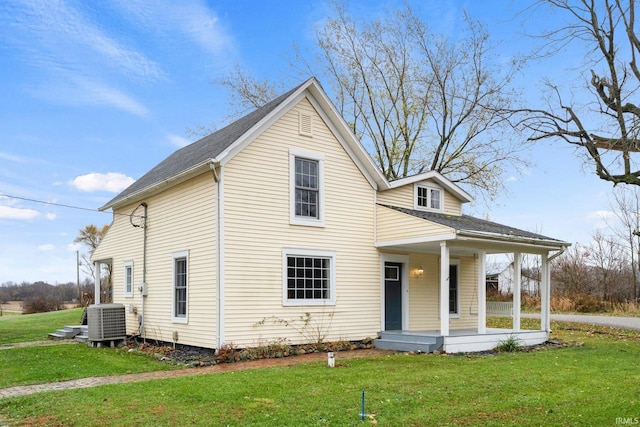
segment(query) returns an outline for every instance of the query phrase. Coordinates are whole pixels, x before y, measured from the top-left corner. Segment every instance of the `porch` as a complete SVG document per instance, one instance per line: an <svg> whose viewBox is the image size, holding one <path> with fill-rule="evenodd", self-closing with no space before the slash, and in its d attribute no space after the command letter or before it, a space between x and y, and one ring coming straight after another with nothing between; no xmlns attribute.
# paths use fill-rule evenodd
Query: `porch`
<svg viewBox="0 0 640 427"><path fill-rule="evenodd" d="M477 330L450 330L449 335L444 336L438 331L380 331L380 338L374 341L374 347L381 349L387 349L399 351L420 351L430 353L436 350L448 353L489 351L493 349L503 342L511 338L515 338L521 346L528 346L540 344L548 340L548 332L539 330L524 330L516 331L512 329L486 328L486 332L479 334Z"/></svg>

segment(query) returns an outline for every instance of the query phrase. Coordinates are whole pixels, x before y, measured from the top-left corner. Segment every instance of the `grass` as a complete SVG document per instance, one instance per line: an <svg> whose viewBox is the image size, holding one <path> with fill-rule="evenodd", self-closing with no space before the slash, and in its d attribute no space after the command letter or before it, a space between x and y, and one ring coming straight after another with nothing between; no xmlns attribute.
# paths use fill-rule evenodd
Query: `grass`
<svg viewBox="0 0 640 427"><path fill-rule="evenodd" d="M579 341L585 345L528 352L518 351L493 355L415 355L395 354L381 357L340 361L340 353L336 353L337 367L332 369L321 363L186 377L43 393L0 400L0 425L60 425L91 426L95 425L180 426L185 425L278 426L360 426L360 402L362 390L366 391L367 424L415 426L432 425L615 425L617 418L640 418L640 374L636 367L640 354L640 332L587 325L552 322L553 337L568 342ZM169 368L148 357L112 349L95 349L80 345L55 345L47 347L25 347L0 351L0 387ZM43 315L11 317L10 323L36 316L28 325L42 329ZM490 318L490 327L508 327L512 319ZM47 331L59 323L63 311L48 318ZM539 326L539 320L522 319L522 328L533 329ZM9 328L0 321L0 337Z"/></svg>
<svg viewBox="0 0 640 427"><path fill-rule="evenodd" d="M528 352L503 353L489 356L394 355L340 362L340 353L336 353L338 367L332 369L321 363L160 380L45 393L0 400L0 415L8 425L168 425L293 426L360 425L360 402L362 390L366 391L366 410L379 425L421 426L426 425L616 425L616 418L640 417L640 372L636 369L640 352L640 333L585 325L553 323L554 337L568 341L581 341L585 345ZM88 349L84 356L99 365L104 354L124 355L109 349ZM539 325L537 321L523 318L523 328ZM40 360L45 365L54 354L46 354ZM124 363L129 369L139 361L131 359ZM79 346L55 346L58 350L75 349ZM24 357L40 348L25 349ZM60 359L71 355L59 354Z"/></svg>
<svg viewBox="0 0 640 427"><path fill-rule="evenodd" d="M12 386L56 382L96 376L104 376L162 370L175 369L176 367L160 362L149 356L133 353L129 353L124 349L92 348L82 344L70 345L59 344L51 346L14 348L0 351L0 389Z"/></svg>
<svg viewBox="0 0 640 427"><path fill-rule="evenodd" d="M53 312L14 316L0 317L0 345L13 344L11 343L38 341L46 340L49 333L55 332L56 329L61 329L66 325L75 325L79 324L82 313L82 309L69 309Z"/></svg>

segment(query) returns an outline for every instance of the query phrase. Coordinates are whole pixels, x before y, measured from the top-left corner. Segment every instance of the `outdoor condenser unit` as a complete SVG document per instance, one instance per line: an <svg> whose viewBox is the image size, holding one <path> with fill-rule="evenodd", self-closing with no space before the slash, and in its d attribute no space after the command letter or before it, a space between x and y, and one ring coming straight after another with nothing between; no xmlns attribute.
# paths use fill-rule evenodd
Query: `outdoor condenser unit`
<svg viewBox="0 0 640 427"><path fill-rule="evenodd" d="M88 332L88 341L102 341L126 339L126 331L125 308L124 304L101 304L89 306L87 310Z"/></svg>

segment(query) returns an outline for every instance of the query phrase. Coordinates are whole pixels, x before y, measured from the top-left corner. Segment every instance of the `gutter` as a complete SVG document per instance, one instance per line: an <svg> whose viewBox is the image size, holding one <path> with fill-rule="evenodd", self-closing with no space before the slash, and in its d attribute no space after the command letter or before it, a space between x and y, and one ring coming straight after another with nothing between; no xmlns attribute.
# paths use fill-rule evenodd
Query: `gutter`
<svg viewBox="0 0 640 427"><path fill-rule="evenodd" d="M466 230L455 230L458 239L462 240L481 239L488 239L494 242L498 239L502 241L513 243L530 244L538 246L549 246L557 248L559 247L564 248L570 245L569 243L557 240L543 239L520 237L510 235L485 232L477 232ZM466 236L469 239L465 239Z"/></svg>
<svg viewBox="0 0 640 427"><path fill-rule="evenodd" d="M219 164L218 159L207 159L207 160L196 165L182 172L171 177L152 184L112 203L109 202L97 210L103 211L111 208L115 208L129 204L158 192L160 188L171 185L175 183L184 181L192 177L209 170L211 164Z"/></svg>

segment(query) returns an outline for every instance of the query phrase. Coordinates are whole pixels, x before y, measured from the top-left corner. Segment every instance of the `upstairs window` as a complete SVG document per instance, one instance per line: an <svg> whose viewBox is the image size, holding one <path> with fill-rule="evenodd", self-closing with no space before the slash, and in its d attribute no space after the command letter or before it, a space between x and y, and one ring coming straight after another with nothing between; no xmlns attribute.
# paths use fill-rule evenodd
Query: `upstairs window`
<svg viewBox="0 0 640 427"><path fill-rule="evenodd" d="M295 225L324 226L324 191L323 187L324 163L324 156L317 154L305 152L291 148L290 151L290 187L291 191L290 198L290 223Z"/></svg>
<svg viewBox="0 0 640 427"><path fill-rule="evenodd" d="M414 187L415 209L422 210L427 210L441 212L443 211L443 192L441 188L429 185L423 185L417 185Z"/></svg>
<svg viewBox="0 0 640 427"><path fill-rule="evenodd" d="M296 157L295 162L295 213L296 217L319 219L319 166L318 161L300 158Z"/></svg>

